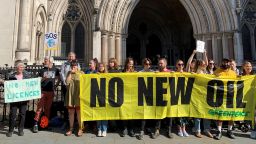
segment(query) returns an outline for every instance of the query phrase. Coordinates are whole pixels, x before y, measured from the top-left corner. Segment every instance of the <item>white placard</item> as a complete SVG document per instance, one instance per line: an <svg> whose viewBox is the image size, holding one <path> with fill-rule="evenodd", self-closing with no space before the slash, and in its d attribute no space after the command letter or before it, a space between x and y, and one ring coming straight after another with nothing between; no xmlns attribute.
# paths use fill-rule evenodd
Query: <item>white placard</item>
<svg viewBox="0 0 256 144"><path fill-rule="evenodd" d="M196 50L197 52L201 52L201 53L205 52L205 43L206 42L197 40L196 45Z"/></svg>

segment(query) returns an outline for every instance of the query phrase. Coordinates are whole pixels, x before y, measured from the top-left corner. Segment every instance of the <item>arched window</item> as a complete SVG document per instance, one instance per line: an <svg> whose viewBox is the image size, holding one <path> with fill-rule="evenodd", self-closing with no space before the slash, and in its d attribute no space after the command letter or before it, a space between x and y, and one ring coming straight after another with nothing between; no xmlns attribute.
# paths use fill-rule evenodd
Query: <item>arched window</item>
<svg viewBox="0 0 256 144"><path fill-rule="evenodd" d="M84 59L85 51L84 52L85 48L85 42L84 29L83 25L80 23L79 23L76 28L75 33L75 52L78 59Z"/></svg>
<svg viewBox="0 0 256 144"><path fill-rule="evenodd" d="M62 28L61 43L61 56L66 57L67 55L71 50L71 29L68 23L66 22L65 22Z"/></svg>
<svg viewBox="0 0 256 144"><path fill-rule="evenodd" d="M250 30L249 29L247 26L248 25L244 25L242 28L242 39L243 43L244 59L246 60L250 60L252 59L251 46Z"/></svg>

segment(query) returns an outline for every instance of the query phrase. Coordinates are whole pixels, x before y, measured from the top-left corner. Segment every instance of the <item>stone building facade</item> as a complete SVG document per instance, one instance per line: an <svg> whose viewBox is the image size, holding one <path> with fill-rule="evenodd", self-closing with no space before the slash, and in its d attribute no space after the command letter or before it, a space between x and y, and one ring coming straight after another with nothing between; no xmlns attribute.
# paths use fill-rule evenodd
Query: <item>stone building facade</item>
<svg viewBox="0 0 256 144"><path fill-rule="evenodd" d="M186 61L195 47L195 40L202 40L206 42L206 47L209 57L218 62L223 58L234 58L240 65L244 59L256 61L256 0L9 0L0 2L0 15L3 20L0 24L0 44L1 42L0 54L1 60L0 65L8 64L12 64L15 59L26 59L30 64L35 63L40 63L45 55L62 57L66 57L69 51L73 51L77 53L77 57L86 63L91 59L96 57L99 61L106 62L110 58L115 56L122 65L126 57L131 56L140 64L141 58L148 57L154 60L156 55L165 56L172 66L178 58ZM52 51L45 50L44 41L44 34L48 32L56 32L59 36L59 49ZM201 53L196 56L201 58Z"/></svg>

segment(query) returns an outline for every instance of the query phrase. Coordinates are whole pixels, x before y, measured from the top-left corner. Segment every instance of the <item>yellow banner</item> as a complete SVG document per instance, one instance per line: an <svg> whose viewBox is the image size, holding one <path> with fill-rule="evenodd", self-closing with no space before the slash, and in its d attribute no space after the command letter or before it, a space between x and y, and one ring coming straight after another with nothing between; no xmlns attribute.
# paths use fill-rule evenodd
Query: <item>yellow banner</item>
<svg viewBox="0 0 256 144"><path fill-rule="evenodd" d="M184 73L162 73L120 73L98 74L85 74L81 76L80 83L80 96L81 100L80 104L81 110L81 121L102 120L137 119L162 119L166 117L193 117L220 120L254 120L255 100L255 89L256 77L253 75L240 77L235 79L226 77L216 77L212 75L208 75Z"/></svg>

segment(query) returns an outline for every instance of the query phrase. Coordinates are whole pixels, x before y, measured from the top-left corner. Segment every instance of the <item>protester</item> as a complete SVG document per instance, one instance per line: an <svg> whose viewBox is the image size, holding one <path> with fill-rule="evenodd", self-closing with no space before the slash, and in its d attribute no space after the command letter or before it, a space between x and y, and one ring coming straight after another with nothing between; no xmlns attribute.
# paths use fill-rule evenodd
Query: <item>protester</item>
<svg viewBox="0 0 256 144"><path fill-rule="evenodd" d="M108 64L108 73L116 73L120 72L119 69L118 63L116 59L114 58L110 58Z"/></svg>
<svg viewBox="0 0 256 144"><path fill-rule="evenodd" d="M206 61L201 60L197 60L195 67L195 70L197 74L207 74L206 68L207 66L205 62ZM194 118L194 127L193 129L195 133L195 136L199 138L202 138L201 131L201 119L199 118ZM204 129L205 134L209 137L212 138L213 138L213 136L210 131L211 127L210 129L210 120L208 119L203 119Z"/></svg>
<svg viewBox="0 0 256 144"><path fill-rule="evenodd" d="M89 69L85 70L85 72L83 73L88 74L97 73L97 69L96 64L97 66L97 60L96 62L93 58L93 60L90 60L89 63Z"/></svg>
<svg viewBox="0 0 256 144"><path fill-rule="evenodd" d="M62 64L61 68L60 77L62 82L61 89L62 95L64 99L65 102L66 97L65 99L67 88L66 79L67 75L69 72L70 70L71 72L71 65L70 65L73 60L76 60L76 54L73 52L69 52L68 56L68 60ZM68 122L68 111L65 107L64 112L64 119L67 120L67 121L65 121L62 127L63 130L69 122ZM78 67L80 70L80 66L78 62Z"/></svg>
<svg viewBox="0 0 256 144"><path fill-rule="evenodd" d="M194 57L197 52L195 49L188 60L186 67L186 71L188 72L192 72L196 73L195 67L196 63L196 59L194 59ZM203 59L206 65L208 65L208 61L206 51L204 51L203 55Z"/></svg>
<svg viewBox="0 0 256 144"><path fill-rule="evenodd" d="M215 60L209 59L207 69L206 67L207 74L214 74L214 71L217 69L214 61Z"/></svg>
<svg viewBox="0 0 256 144"><path fill-rule="evenodd" d="M242 72L242 76L247 76L255 74L254 73L252 70L252 66L251 62L247 61L245 61L242 66L243 70ZM254 128L251 132L251 133L250 137L254 139L256 139L256 110L255 113L255 120L254 125L255 123Z"/></svg>
<svg viewBox="0 0 256 144"><path fill-rule="evenodd" d="M230 69L230 61L227 59L223 59L221 63L220 69L219 67L215 72L214 70L214 75L218 76L222 76L230 78L236 78L237 76L238 75L234 71ZM217 121L217 130L218 130L216 135L214 137L215 139L220 140L222 136L222 122L224 121L219 121L221 120ZM228 123L228 127L227 136L232 139L235 139L235 137L232 131L233 121L229 121Z"/></svg>
<svg viewBox="0 0 256 144"><path fill-rule="evenodd" d="M187 120L188 122L187 118L186 118L180 117L182 118L177 118L178 122L178 136L182 137L185 136L183 137L188 137L189 135L186 130L186 124L188 123ZM180 73L184 72L184 62L181 60L177 60L176 63L176 72L180 72Z"/></svg>
<svg viewBox="0 0 256 144"><path fill-rule="evenodd" d="M158 62L158 71L156 72L173 72L167 68L167 60L164 58L160 58ZM161 121L162 120L156 120L155 131L155 132L151 134L151 138L155 139L160 135ZM173 136L171 132L172 126L172 118L170 118L169 121L167 136L170 138L173 138Z"/></svg>
<svg viewBox="0 0 256 144"><path fill-rule="evenodd" d="M47 118L50 119L50 112L52 104L53 99L54 97L55 83L56 79L58 82L56 83L59 83L59 71L58 69L54 67L53 62L54 59L52 57L46 56L44 59L44 66L39 73L39 76L42 78L41 81L42 94L41 98L38 103L37 106L36 114L34 118L34 125L32 131L35 133L39 132L38 131L38 121L39 121L42 110L44 110L44 113Z"/></svg>
<svg viewBox="0 0 256 144"><path fill-rule="evenodd" d="M252 66L251 62L247 61L246 60L243 64L243 69L242 74L243 76L248 75L253 75L254 74L252 70Z"/></svg>
<svg viewBox="0 0 256 144"><path fill-rule="evenodd" d="M237 65L235 60L234 59L230 59L230 62L231 70L235 71L237 75L240 75L240 72L238 68L237 70Z"/></svg>
<svg viewBox="0 0 256 144"><path fill-rule="evenodd" d="M122 120L123 126L122 125L122 130L120 134L121 137L126 137L124 136L128 134L132 137L136 136L135 135L134 130L134 121L132 120ZM126 59L125 64L123 71L124 73L135 72L137 72L134 69L134 61L133 59L129 57L129 58Z"/></svg>
<svg viewBox="0 0 256 144"><path fill-rule="evenodd" d="M23 130L24 128L25 119L26 115L27 105L28 101L22 101L20 102L16 102L10 103L10 107L9 122L9 130L6 135L8 137L12 137L12 136L16 122L17 113L17 109L19 109L19 117L18 134L19 136L23 136L24 134ZM16 62L15 60L15 67L16 67L14 72L10 74L9 79L10 80L18 80L27 79L31 77L24 71L24 68L25 66L21 60L17 60Z"/></svg>
<svg viewBox="0 0 256 144"><path fill-rule="evenodd" d="M148 58L144 58L142 62L143 68L140 72L152 72L154 71L150 68L152 63L151 64L151 60ZM142 140L143 139L143 135L145 134L144 130L145 132L146 120L141 120L141 124L139 136L138 134L137 139Z"/></svg>
<svg viewBox="0 0 256 144"><path fill-rule="evenodd" d="M107 132L108 122L107 120L99 120L101 121L97 121L98 135L96 136L101 137L105 137L107 136ZM98 63L98 73L107 73L107 71L106 66L102 63Z"/></svg>
<svg viewBox="0 0 256 144"><path fill-rule="evenodd" d="M80 109L80 75L84 73L78 68L78 63L76 60L72 60L70 64L71 66L71 70L67 75L66 82L67 86L67 90L65 102L65 106L67 107L69 115L69 124L70 128L69 129L66 133L66 136L70 136L71 135L73 131L74 119L75 111L76 113L79 127L78 131L77 136L82 136L83 133L81 124Z"/></svg>

